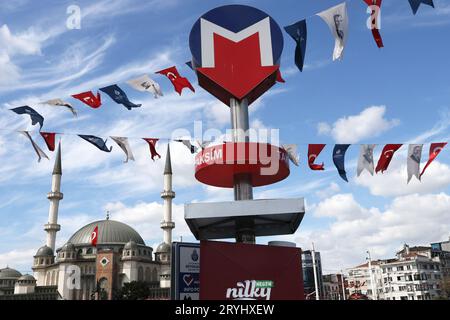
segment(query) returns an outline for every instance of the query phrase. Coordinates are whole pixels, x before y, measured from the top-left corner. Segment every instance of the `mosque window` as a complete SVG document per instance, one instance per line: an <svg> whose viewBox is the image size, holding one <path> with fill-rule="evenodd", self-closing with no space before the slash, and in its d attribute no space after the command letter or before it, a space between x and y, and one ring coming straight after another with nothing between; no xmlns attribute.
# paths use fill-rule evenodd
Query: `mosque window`
<svg viewBox="0 0 450 320"><path fill-rule="evenodd" d="M43 264L44 263L44 259L40 259L40 264Z"/></svg>
<svg viewBox="0 0 450 320"><path fill-rule="evenodd" d="M92 254L93 253L93 249L91 248L89 248L86 250L86 254Z"/></svg>

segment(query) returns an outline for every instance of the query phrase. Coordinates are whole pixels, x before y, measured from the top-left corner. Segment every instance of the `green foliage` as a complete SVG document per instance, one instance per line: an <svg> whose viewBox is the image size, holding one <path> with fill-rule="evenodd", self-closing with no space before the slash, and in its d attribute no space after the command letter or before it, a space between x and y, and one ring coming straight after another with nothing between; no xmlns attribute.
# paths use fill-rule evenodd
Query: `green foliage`
<svg viewBox="0 0 450 320"><path fill-rule="evenodd" d="M150 294L150 290L148 284L144 282L138 281L134 281L129 283L125 283L121 290L118 291L116 297L117 300L143 300L147 298Z"/></svg>

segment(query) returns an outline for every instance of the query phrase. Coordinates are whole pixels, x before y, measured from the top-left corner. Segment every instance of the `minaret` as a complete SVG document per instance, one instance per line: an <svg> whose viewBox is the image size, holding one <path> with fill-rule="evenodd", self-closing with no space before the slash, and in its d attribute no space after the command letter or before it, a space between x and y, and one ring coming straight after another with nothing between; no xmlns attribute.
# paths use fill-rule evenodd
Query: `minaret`
<svg viewBox="0 0 450 320"><path fill-rule="evenodd" d="M172 220L172 199L175 198L175 192L172 191L172 170L170 152L170 148L168 144L164 173L164 189L162 193L161 192L161 197L164 201L164 219L161 223L161 227L164 232L164 243L172 245L172 230L175 226L175 224Z"/></svg>
<svg viewBox="0 0 450 320"><path fill-rule="evenodd" d="M55 248L56 232L60 231L60 226L57 222L58 216L59 202L63 197L63 193L60 192L62 171L61 158L61 143L59 143L52 175L52 183L51 192L48 193L47 197L50 202L48 222L44 227L44 229L47 233L47 237L46 244L49 247L55 252Z"/></svg>

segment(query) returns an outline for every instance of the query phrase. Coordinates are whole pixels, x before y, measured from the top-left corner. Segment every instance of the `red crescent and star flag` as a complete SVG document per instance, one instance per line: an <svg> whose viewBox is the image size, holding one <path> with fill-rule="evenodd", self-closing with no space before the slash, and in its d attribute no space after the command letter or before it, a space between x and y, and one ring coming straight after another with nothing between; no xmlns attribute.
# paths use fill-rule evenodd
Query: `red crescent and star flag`
<svg viewBox="0 0 450 320"><path fill-rule="evenodd" d="M382 173L386 171L392 159L394 154L397 150L401 148L402 144L387 144L383 149L377 164L375 171L377 174L380 170Z"/></svg>
<svg viewBox="0 0 450 320"><path fill-rule="evenodd" d="M427 168L435 159L439 154L443 148L448 144L446 143L433 143L430 145L429 158L429 159L420 175L420 177L422 176Z"/></svg>
<svg viewBox="0 0 450 320"><path fill-rule="evenodd" d="M192 92L196 92L192 85L187 78L181 76L175 66L156 72L157 74L161 74L166 76L172 83L176 91L180 96L184 88L189 88Z"/></svg>
<svg viewBox="0 0 450 320"><path fill-rule="evenodd" d="M152 138L143 138L149 145L149 147L151 155L152 160L154 160L155 157L157 157L160 159L161 157L157 151L156 150L156 144L159 140L160 139Z"/></svg>
<svg viewBox="0 0 450 320"><path fill-rule="evenodd" d="M53 152L55 149L55 139L56 133L44 132L40 132L40 133L46 144L49 150Z"/></svg>
<svg viewBox="0 0 450 320"><path fill-rule="evenodd" d="M72 96L72 97L79 100L84 103L90 107L95 109L100 107L102 103L101 102L101 96L99 92L98 91L96 97L91 90L86 92L81 93L73 95Z"/></svg>
<svg viewBox="0 0 450 320"><path fill-rule="evenodd" d="M96 247L98 238L98 225L94 228L93 232L92 232L90 237L91 243L92 246Z"/></svg>
<svg viewBox="0 0 450 320"><path fill-rule="evenodd" d="M324 170L324 163L320 164L314 164L315 161L318 156L324 148L327 145L323 144L309 144L308 147L308 161L309 167L313 170Z"/></svg>
<svg viewBox="0 0 450 320"><path fill-rule="evenodd" d="M378 22L378 18L380 13L382 2L382 0L364 0L365 3L372 9L371 16L371 29L373 36L374 39L378 47L379 48L380 48L384 47L382 38L379 31Z"/></svg>

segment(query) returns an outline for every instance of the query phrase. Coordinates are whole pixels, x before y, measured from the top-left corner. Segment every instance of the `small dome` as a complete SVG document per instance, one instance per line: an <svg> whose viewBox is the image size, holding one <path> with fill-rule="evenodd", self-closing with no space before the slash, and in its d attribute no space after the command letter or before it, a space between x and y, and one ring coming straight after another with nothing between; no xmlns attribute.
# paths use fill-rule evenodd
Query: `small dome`
<svg viewBox="0 0 450 320"><path fill-rule="evenodd" d="M70 242L67 242L61 249L61 251L73 251L75 250L75 246Z"/></svg>
<svg viewBox="0 0 450 320"><path fill-rule="evenodd" d="M35 256L39 256L37 257L44 256L52 256L54 255L53 250L49 247L45 245L46 246L42 246L44 247L39 248Z"/></svg>
<svg viewBox="0 0 450 320"><path fill-rule="evenodd" d="M26 274L24 275L19 278L18 277L18 281L36 281L36 279L32 276L28 274Z"/></svg>
<svg viewBox="0 0 450 320"><path fill-rule="evenodd" d="M128 250L137 248L137 246L136 242L135 242L132 240L131 240L125 244L124 249Z"/></svg>
<svg viewBox="0 0 450 320"><path fill-rule="evenodd" d="M0 279L8 279L12 278L16 279L21 277L22 275L19 271L6 267L8 268L0 269Z"/></svg>
<svg viewBox="0 0 450 320"><path fill-rule="evenodd" d="M157 253L169 253L171 250L171 246L168 244L164 242L159 245L158 246L156 252Z"/></svg>

